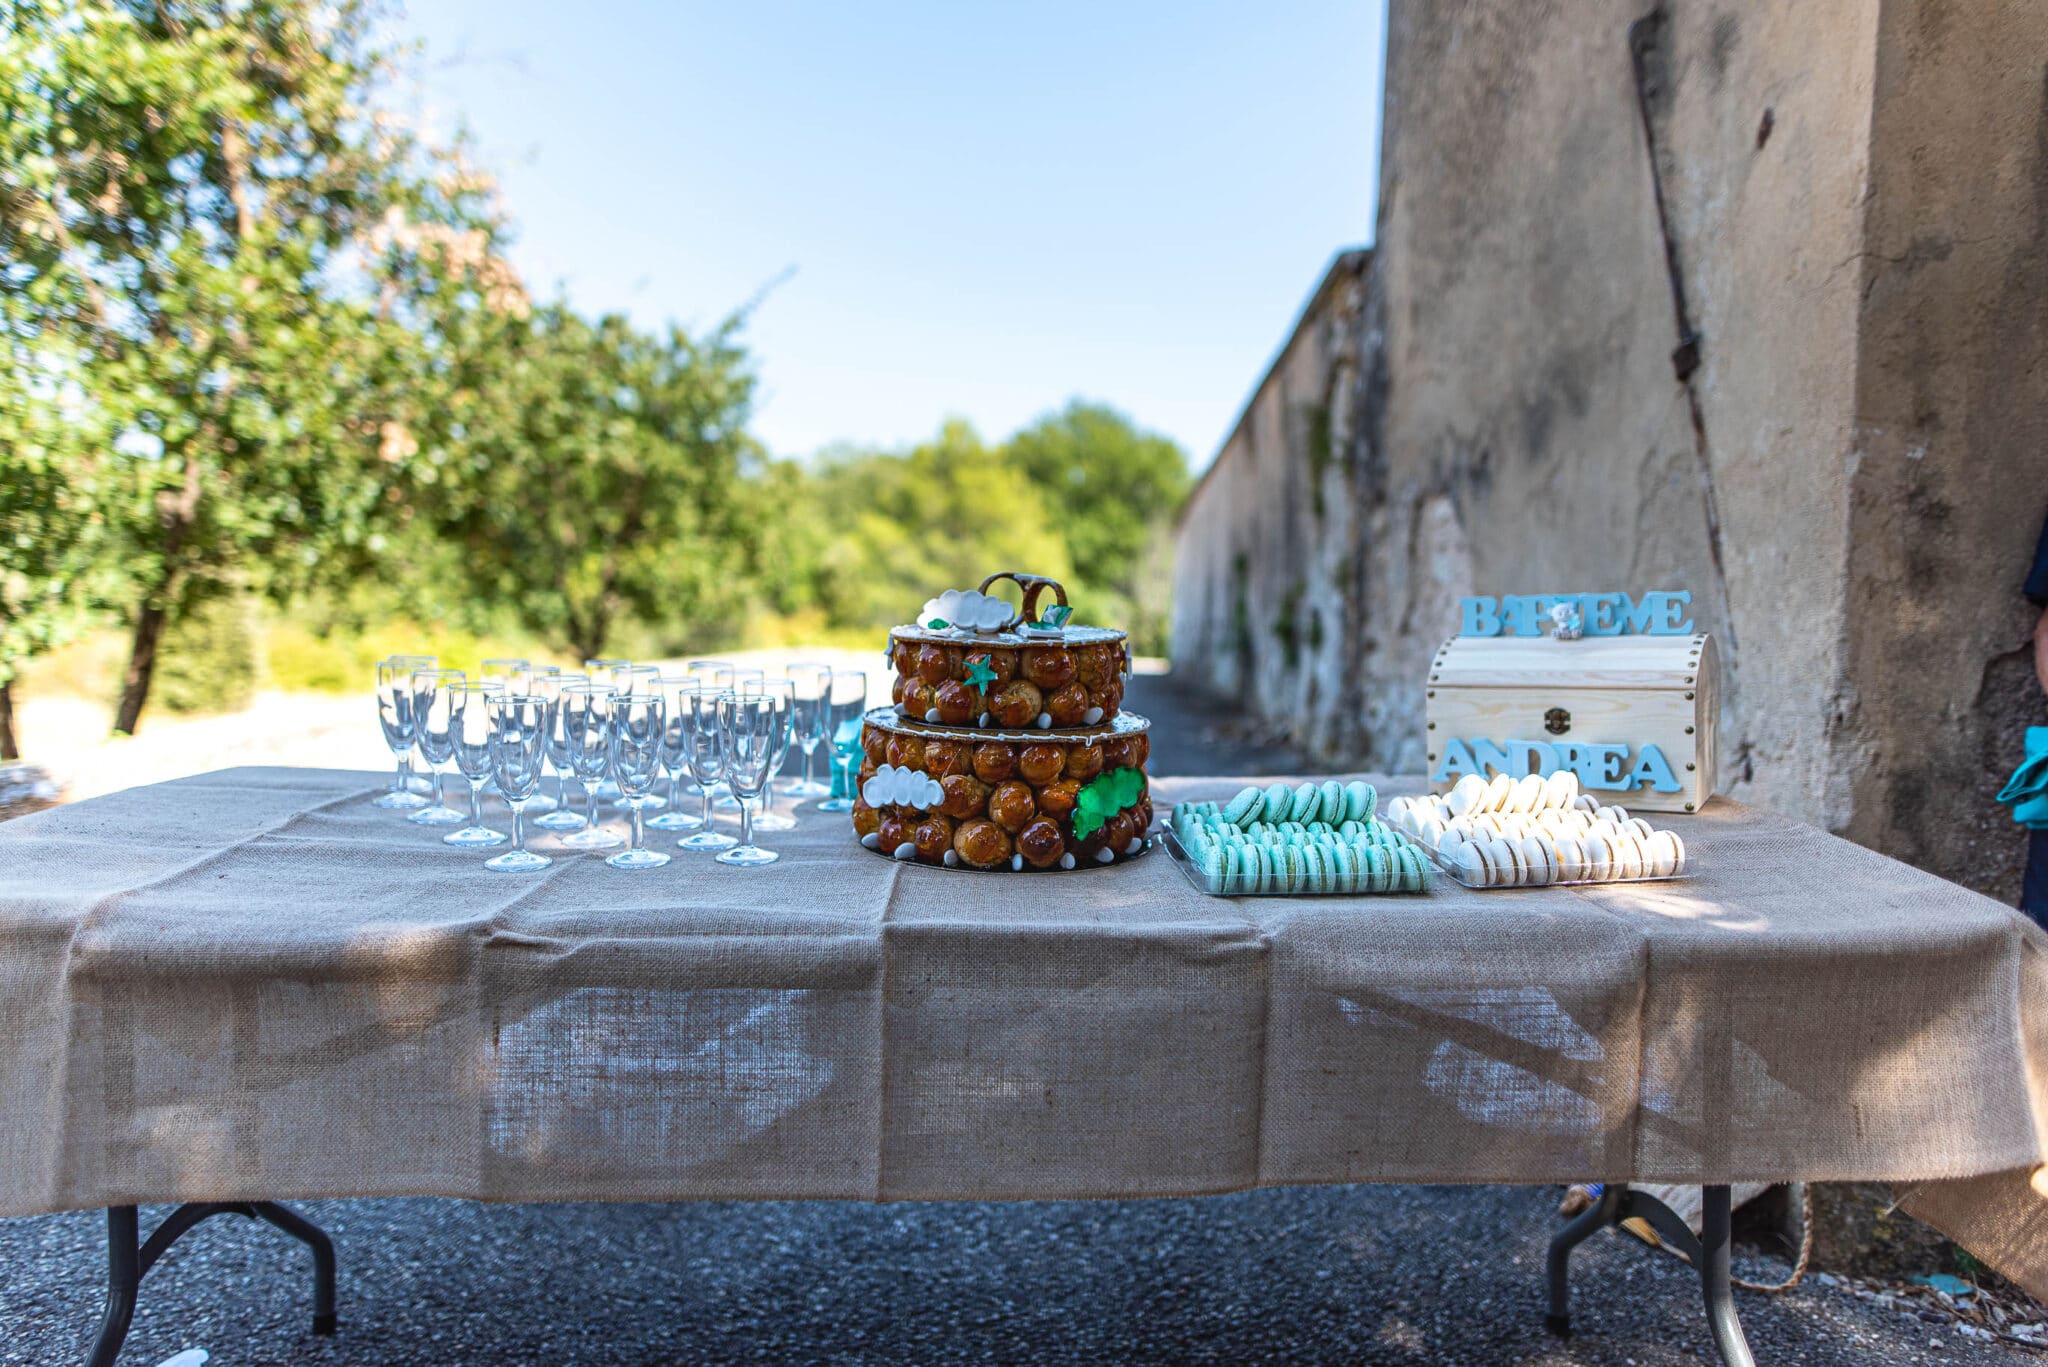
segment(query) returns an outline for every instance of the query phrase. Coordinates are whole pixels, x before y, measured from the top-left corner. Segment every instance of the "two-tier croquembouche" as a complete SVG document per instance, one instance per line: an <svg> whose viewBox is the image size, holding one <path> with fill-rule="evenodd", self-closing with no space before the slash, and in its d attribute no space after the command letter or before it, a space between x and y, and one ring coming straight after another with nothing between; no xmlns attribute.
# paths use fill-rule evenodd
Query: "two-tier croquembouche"
<svg viewBox="0 0 2048 1367"><path fill-rule="evenodd" d="M950 590L927 602L916 623L891 630L887 658L894 673L893 704L873 709L864 718L854 829L864 847L905 861L989 871L1072 870L1116 863L1147 851L1153 814L1145 772L1150 722L1121 708L1131 659L1124 631L1076 624L1063 586L1042 576L1008 572L988 576L976 590ZM989 591L1006 580L1022 592L1017 605Z"/></svg>

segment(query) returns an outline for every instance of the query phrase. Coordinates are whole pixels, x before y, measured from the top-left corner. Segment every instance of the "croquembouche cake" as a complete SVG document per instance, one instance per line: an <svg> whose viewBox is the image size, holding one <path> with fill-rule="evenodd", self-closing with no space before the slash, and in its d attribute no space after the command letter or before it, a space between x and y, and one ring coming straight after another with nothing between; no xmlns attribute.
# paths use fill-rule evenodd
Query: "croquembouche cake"
<svg viewBox="0 0 2048 1367"><path fill-rule="evenodd" d="M887 658L895 674L892 704L871 710L864 719L854 828L864 847L908 861L979 870L1069 870L1120 862L1148 849L1153 815L1146 775L1150 722L1121 706L1131 657L1123 630L1074 624L1065 588L1044 576L1006 572L988 576L976 590L950 590L928 601L916 623L891 630ZM1015 605L989 591L1003 580L1018 586L1022 601Z"/></svg>

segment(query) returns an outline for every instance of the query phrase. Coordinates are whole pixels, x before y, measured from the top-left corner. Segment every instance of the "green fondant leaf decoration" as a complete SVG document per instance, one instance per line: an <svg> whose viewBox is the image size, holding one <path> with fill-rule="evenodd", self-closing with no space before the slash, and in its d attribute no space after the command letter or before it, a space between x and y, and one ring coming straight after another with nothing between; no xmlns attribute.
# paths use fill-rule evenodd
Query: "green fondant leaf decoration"
<svg viewBox="0 0 2048 1367"><path fill-rule="evenodd" d="M1103 826L1109 818L1135 803L1143 795L1145 784L1143 772L1135 766L1104 771L1080 790L1072 822L1074 835L1077 840L1087 839Z"/></svg>
<svg viewBox="0 0 2048 1367"><path fill-rule="evenodd" d="M1055 606L1042 614L1041 620L1048 626L1054 628L1062 627L1070 620L1073 610L1070 605L1061 604Z"/></svg>
<svg viewBox="0 0 2048 1367"><path fill-rule="evenodd" d="M928 629L935 630L944 630L949 628L949 624L945 619L935 617L926 624Z"/></svg>

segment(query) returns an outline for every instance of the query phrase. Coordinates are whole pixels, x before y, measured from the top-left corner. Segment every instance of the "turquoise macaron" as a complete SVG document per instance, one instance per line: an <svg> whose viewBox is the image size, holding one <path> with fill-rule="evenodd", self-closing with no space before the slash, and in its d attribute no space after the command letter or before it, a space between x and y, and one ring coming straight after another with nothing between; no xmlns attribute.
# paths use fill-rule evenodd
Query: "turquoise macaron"
<svg viewBox="0 0 2048 1367"><path fill-rule="evenodd" d="M1241 824L1253 818L1263 805L1265 795L1258 787L1252 786L1239 791L1222 810L1221 814L1225 822L1235 825Z"/></svg>
<svg viewBox="0 0 2048 1367"><path fill-rule="evenodd" d="M1293 793L1285 784L1276 782L1265 790L1263 806L1263 819L1270 824L1276 824L1285 819L1292 805Z"/></svg>

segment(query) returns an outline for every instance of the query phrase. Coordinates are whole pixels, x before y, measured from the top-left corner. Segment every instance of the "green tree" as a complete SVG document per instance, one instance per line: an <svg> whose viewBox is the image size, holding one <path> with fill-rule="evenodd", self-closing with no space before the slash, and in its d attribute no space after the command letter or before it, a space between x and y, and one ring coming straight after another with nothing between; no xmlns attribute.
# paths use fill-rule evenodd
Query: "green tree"
<svg viewBox="0 0 2048 1367"><path fill-rule="evenodd" d="M473 592L510 608L527 629L567 645L581 658L599 657L618 626L627 619L686 632L729 617L748 594L750 520L762 511L741 485L760 460L747 428L754 382L734 321L699 339L676 327L651 337L614 315L590 323L560 304L499 326L450 408L457 437L444 456L420 468L422 500L440 532L460 544L462 571Z"/></svg>
<svg viewBox="0 0 2048 1367"><path fill-rule="evenodd" d="M817 563L816 596L834 625L884 627L909 620L927 595L951 587L972 587L997 570L1022 570L1067 579L1072 571L1067 546L1051 507L1021 470L983 442L968 423L948 420L935 439L902 454L843 452L827 457L814 475L808 507L800 514L823 548Z"/></svg>
<svg viewBox="0 0 2048 1367"><path fill-rule="evenodd" d="M1037 487L1065 539L1079 582L1071 587L1087 600L1077 604L1081 620L1128 627L1139 649L1158 650L1164 646L1165 611L1160 579L1171 570L1160 554L1191 484L1186 455L1173 440L1138 428L1127 416L1108 406L1076 399L1013 435L1001 453Z"/></svg>
<svg viewBox="0 0 2048 1367"><path fill-rule="evenodd" d="M100 529L93 502L98 465L84 449L86 433L65 412L53 378L10 327L0 342L0 506L0 761L20 758L13 689L14 677L31 658L66 641L82 624L92 599L90 583L99 565ZM7 318L7 305L0 301L0 321Z"/></svg>
<svg viewBox="0 0 2048 1367"><path fill-rule="evenodd" d="M102 431L119 433L97 499L133 587L127 612L132 638L115 729L131 732L141 718L167 623L205 598L241 582L280 597L359 569L438 405L436 383L450 362L435 330L467 313L524 306L496 253L489 185L373 112L387 63L370 45L371 10L360 0L317 6L298 0L14 0L0 113L22 141L0 198L0 243L29 247L8 266L31 334L76 342L73 383Z"/></svg>

